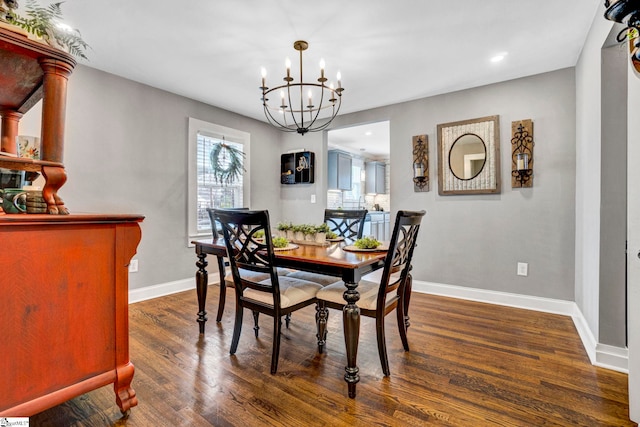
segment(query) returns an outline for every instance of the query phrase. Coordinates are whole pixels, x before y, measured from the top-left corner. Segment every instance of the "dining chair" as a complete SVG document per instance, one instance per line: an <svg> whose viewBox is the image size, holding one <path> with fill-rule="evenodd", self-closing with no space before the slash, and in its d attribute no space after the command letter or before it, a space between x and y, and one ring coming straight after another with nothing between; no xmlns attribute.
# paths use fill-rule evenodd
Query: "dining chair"
<svg viewBox="0 0 640 427"><path fill-rule="evenodd" d="M226 286L233 287L233 279L230 273L228 275L226 271L227 262L220 258L218 258L218 267L220 274L220 283L219 296L218 309L216 317L216 322L220 322L223 314L226 301ZM215 239L221 237L220 232L221 231L219 222L214 218L214 208L208 208L207 210L209 215L212 228L212 238ZM258 273L254 272L254 280L264 280L270 276L266 273ZM247 210L250 208L243 207L241 208L225 208L228 210Z"/></svg>
<svg viewBox="0 0 640 427"><path fill-rule="evenodd" d="M237 210L233 211L216 209L213 216L221 224L234 283L236 302L235 322L230 353L235 355L238 345L242 326L243 314L245 307L253 311L256 337L258 333L257 325L259 312L273 317L274 323L271 374L277 373L281 331L281 317L316 302L315 296L321 286L312 282L278 275L276 266L268 211ZM266 273L269 278L262 280L256 279L252 273ZM259 231L264 231L264 237L259 239L254 236Z"/></svg>
<svg viewBox="0 0 640 427"><path fill-rule="evenodd" d="M324 222L329 226L330 230L334 232L340 237L342 237L352 242L358 239L362 238L366 216L368 212L366 209L349 210L339 209L325 209L324 218Z"/></svg>
<svg viewBox="0 0 640 427"><path fill-rule="evenodd" d="M394 228L385 261L380 280L376 282L364 279L360 280L357 289L360 295L357 304L362 315L376 319L376 326L378 350L384 376L390 375L385 339L384 319L390 311L396 310L399 333L405 351L409 351L407 336L408 319L405 319L411 290L411 262L421 221L426 211L401 211L397 212ZM326 342L328 311L327 307L342 310L346 304L343 295L345 291L344 282L338 282L322 288L317 292L318 308L317 324L318 332L318 349L321 353Z"/></svg>

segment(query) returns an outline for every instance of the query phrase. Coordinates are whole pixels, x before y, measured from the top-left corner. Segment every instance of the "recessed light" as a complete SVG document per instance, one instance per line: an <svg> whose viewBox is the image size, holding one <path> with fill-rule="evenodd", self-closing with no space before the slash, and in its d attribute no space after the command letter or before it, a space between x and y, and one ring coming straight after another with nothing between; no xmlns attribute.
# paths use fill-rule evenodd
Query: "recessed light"
<svg viewBox="0 0 640 427"><path fill-rule="evenodd" d="M366 131L365 134L366 136L370 136L374 133L371 131Z"/></svg>
<svg viewBox="0 0 640 427"><path fill-rule="evenodd" d="M491 58L491 62L496 63L502 61L507 56L507 52L503 52L496 55Z"/></svg>

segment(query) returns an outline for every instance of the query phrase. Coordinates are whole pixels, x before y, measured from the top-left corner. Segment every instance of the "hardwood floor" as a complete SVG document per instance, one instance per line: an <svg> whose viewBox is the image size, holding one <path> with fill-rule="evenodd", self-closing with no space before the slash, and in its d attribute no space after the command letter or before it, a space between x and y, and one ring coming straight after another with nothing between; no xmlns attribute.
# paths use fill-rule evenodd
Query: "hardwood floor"
<svg viewBox="0 0 640 427"><path fill-rule="evenodd" d="M233 290L229 290L223 322L215 323L219 287L211 285L208 298L209 319L204 337L199 335L196 320L197 307L195 290L130 305L130 350L136 369L133 385L140 401L127 418L121 418L112 388L104 387L31 417L30 426L315 426L415 426L422 425L477 426L493 425L508 426L634 426L628 418L627 375L591 366L570 318L562 316L414 293L411 302L410 352L403 352L394 315L387 316L386 328L391 377L382 377L372 319L362 318L358 363L361 377L357 399L349 399L343 376L346 362L340 312L331 310L326 353L317 354L313 306L295 313L288 331L284 327L278 374L269 375L271 348L271 318L261 318L260 338L254 338L252 316L247 312L237 355L229 356L234 310Z"/></svg>

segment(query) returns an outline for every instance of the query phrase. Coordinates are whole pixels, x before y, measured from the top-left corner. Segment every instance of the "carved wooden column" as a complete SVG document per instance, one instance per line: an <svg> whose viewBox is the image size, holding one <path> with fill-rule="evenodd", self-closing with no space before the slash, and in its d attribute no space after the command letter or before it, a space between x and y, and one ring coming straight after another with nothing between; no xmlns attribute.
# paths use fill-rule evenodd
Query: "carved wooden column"
<svg viewBox="0 0 640 427"><path fill-rule="evenodd" d="M55 162L62 164L64 147L64 132L66 113L66 99L68 79L73 70L73 66L67 63L55 59L43 58L38 61L44 73L43 90L41 155L43 160ZM57 167L43 167L42 172L46 180L43 190L43 197L48 207L48 214L68 214L69 212L61 198L57 194L58 189L66 182L66 173L63 166Z"/></svg>
<svg viewBox="0 0 640 427"><path fill-rule="evenodd" d="M74 69L70 64L53 59L43 58L38 61L44 72L44 91L42 111L42 142L41 151L43 160L58 162L63 163L64 135L64 130L66 114L66 99L68 79Z"/></svg>
<svg viewBox="0 0 640 427"><path fill-rule="evenodd" d="M1 137L1 150L8 153L16 154L17 152L16 138L18 134L19 122L23 115L16 111L8 109L2 109L0 112L0 116L2 116Z"/></svg>

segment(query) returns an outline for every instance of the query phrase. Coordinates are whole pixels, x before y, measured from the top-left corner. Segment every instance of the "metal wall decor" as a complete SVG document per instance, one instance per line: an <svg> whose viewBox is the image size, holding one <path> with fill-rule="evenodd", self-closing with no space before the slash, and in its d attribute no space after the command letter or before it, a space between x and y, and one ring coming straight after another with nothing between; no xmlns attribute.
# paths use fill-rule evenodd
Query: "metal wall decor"
<svg viewBox="0 0 640 427"><path fill-rule="evenodd" d="M438 191L440 195L481 194L500 193L500 156L499 115L442 124L437 125L438 141Z"/></svg>
<svg viewBox="0 0 640 427"><path fill-rule="evenodd" d="M512 188L527 187L532 187L533 181L533 149L534 145L533 136L533 123L531 119L516 121L512 122L512 136L511 140L512 150Z"/></svg>
<svg viewBox="0 0 640 427"><path fill-rule="evenodd" d="M607 9L604 15L606 19L627 25L627 27L618 34L617 38L618 42L624 42L628 39L632 65L636 72L640 73L640 5L638 0L605 0L605 6Z"/></svg>
<svg viewBox="0 0 640 427"><path fill-rule="evenodd" d="M412 137L413 153L413 172L414 192L429 192L429 174L428 151L428 139L427 135L418 135Z"/></svg>

